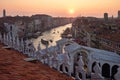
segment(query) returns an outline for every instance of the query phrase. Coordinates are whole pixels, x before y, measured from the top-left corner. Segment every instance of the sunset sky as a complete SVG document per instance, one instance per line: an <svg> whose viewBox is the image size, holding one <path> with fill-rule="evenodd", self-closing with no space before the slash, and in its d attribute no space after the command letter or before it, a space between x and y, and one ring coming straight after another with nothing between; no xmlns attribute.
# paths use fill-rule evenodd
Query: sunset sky
<svg viewBox="0 0 120 80"><path fill-rule="evenodd" d="M6 9L7 13L7 15L11 15L14 16L19 15L24 16L22 15L28 16L26 15L31 16L33 14L47 14L53 16L61 16L65 17L66 16L68 17L81 16L79 15L84 16L88 16L103 17L103 13L105 12L109 13L109 17L110 16L114 15L116 18L118 11L119 9L120 11L120 0L0 0L0 16L2 16L2 13L3 9Z"/></svg>

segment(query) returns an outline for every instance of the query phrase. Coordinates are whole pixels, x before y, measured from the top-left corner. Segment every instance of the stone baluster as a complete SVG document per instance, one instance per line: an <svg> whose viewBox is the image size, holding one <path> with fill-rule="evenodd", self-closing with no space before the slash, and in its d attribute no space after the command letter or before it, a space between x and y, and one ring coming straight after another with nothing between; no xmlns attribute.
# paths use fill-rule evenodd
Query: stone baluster
<svg viewBox="0 0 120 80"><path fill-rule="evenodd" d="M9 47L10 43L10 37L8 32L7 35L8 38L7 41L8 39L7 44Z"/></svg>
<svg viewBox="0 0 120 80"><path fill-rule="evenodd" d="M28 44L26 39L25 44L25 54L28 54Z"/></svg>
<svg viewBox="0 0 120 80"><path fill-rule="evenodd" d="M35 48L32 42L31 43L31 48L30 46L31 52L31 57L35 57L35 53L34 55L36 49Z"/></svg>
<svg viewBox="0 0 120 80"><path fill-rule="evenodd" d="M56 68L57 70L57 53L55 49L54 48L54 53L52 54L51 65L49 66Z"/></svg>
<svg viewBox="0 0 120 80"><path fill-rule="evenodd" d="M9 32L9 46L12 47L12 38Z"/></svg>
<svg viewBox="0 0 120 80"><path fill-rule="evenodd" d="M31 44L31 48L30 46L31 52L31 56L34 57L35 57L35 52L36 50L32 42Z"/></svg>
<svg viewBox="0 0 120 80"><path fill-rule="evenodd" d="M18 48L16 48L19 52L20 48L19 50L20 44L20 42L19 37L16 37L16 47Z"/></svg>
<svg viewBox="0 0 120 80"><path fill-rule="evenodd" d="M41 50L40 41L37 48L38 52L39 51Z"/></svg>
<svg viewBox="0 0 120 80"><path fill-rule="evenodd" d="M42 59L40 51L36 50L38 51L35 51L35 58L39 60L41 63L41 59Z"/></svg>
<svg viewBox="0 0 120 80"><path fill-rule="evenodd" d="M41 59L40 49L41 51L40 43L40 41L37 47L37 50L35 51L34 56L35 57L39 60L41 61L40 57Z"/></svg>
<svg viewBox="0 0 120 80"><path fill-rule="evenodd" d="M5 34L5 45L7 45L7 34Z"/></svg>
<svg viewBox="0 0 120 80"><path fill-rule="evenodd" d="M21 43L20 41L21 47L21 52L24 53L24 49L25 45L24 47L24 41L22 37L21 39Z"/></svg>
<svg viewBox="0 0 120 80"><path fill-rule="evenodd" d="M8 34L6 34L6 45L8 45L8 40L9 42L8 38Z"/></svg>
<svg viewBox="0 0 120 80"><path fill-rule="evenodd" d="M20 45L19 46L19 52L22 52L22 48L21 37L19 40Z"/></svg>
<svg viewBox="0 0 120 80"><path fill-rule="evenodd" d="M4 32L3 37L3 43L6 44L6 36Z"/></svg>
<svg viewBox="0 0 120 80"><path fill-rule="evenodd" d="M30 58L32 53L31 49L31 45L29 45L31 44L27 45L27 54Z"/></svg>
<svg viewBox="0 0 120 80"><path fill-rule="evenodd" d="M30 57L32 57L32 48L31 43L29 44L28 55Z"/></svg>
<svg viewBox="0 0 120 80"><path fill-rule="evenodd" d="M16 47L16 43L15 36L13 36L12 39L12 46L15 50Z"/></svg>
<svg viewBox="0 0 120 80"><path fill-rule="evenodd" d="M61 55L59 54L58 53L56 58L57 60L57 70L60 71L61 60L59 59Z"/></svg>
<svg viewBox="0 0 120 80"><path fill-rule="evenodd" d="M5 41L6 43L4 44L8 45L8 35L6 33L6 37L5 35L6 39Z"/></svg>
<svg viewBox="0 0 120 80"><path fill-rule="evenodd" d="M46 62L44 63L49 64L50 60L49 62L49 54L48 45L46 45L46 51L45 58L46 56L45 61Z"/></svg>
<svg viewBox="0 0 120 80"><path fill-rule="evenodd" d="M10 45L8 44L9 42L9 37L7 32L6 37L6 41L7 43L5 44Z"/></svg>
<svg viewBox="0 0 120 80"><path fill-rule="evenodd" d="M13 49L17 50L17 37L15 37L15 46L14 44L15 48Z"/></svg>
<svg viewBox="0 0 120 80"><path fill-rule="evenodd" d="M25 54L30 55L30 42L31 41L27 40L25 42L26 47L25 48Z"/></svg>

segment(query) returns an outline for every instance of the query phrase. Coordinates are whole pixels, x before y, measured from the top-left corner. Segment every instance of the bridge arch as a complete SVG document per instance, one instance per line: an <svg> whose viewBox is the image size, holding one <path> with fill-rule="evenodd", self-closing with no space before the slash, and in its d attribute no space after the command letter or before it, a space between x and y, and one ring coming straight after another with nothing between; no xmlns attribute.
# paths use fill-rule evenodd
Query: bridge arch
<svg viewBox="0 0 120 80"><path fill-rule="evenodd" d="M86 71L87 73L88 69L88 52L85 50L78 49L78 51L77 49L75 53L74 51L73 60L73 75L75 75L75 71L76 73L75 68L78 64L77 63L78 59L79 61L79 56L83 56L82 57L84 64L84 68Z"/></svg>
<svg viewBox="0 0 120 80"><path fill-rule="evenodd" d="M110 78L110 65L108 63L104 63L106 64L103 64L102 69L102 76L106 78Z"/></svg>

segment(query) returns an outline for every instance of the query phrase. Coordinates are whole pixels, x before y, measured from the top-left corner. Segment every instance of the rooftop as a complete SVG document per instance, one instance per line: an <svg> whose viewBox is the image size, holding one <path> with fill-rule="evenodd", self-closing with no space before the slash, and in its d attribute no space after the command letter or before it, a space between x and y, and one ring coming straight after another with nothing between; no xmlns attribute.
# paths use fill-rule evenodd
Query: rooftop
<svg viewBox="0 0 120 80"><path fill-rule="evenodd" d="M53 69L52 69L46 65L43 64L39 62L33 63L24 61L24 60L26 57L26 56L12 49L8 50L8 49L1 48L4 46L1 44L0 45L0 79L3 80L73 80L72 78L65 75Z"/></svg>

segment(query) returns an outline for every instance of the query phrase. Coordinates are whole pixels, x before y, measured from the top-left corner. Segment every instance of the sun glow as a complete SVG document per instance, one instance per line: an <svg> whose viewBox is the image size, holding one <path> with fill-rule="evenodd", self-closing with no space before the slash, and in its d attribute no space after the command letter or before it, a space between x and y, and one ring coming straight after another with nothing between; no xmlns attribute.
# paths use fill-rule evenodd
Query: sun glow
<svg viewBox="0 0 120 80"><path fill-rule="evenodd" d="M72 9L70 9L69 12L70 14L74 14L75 11Z"/></svg>
<svg viewBox="0 0 120 80"><path fill-rule="evenodd" d="M119 6L120 0L91 0L93 1L89 0L0 0L0 16L1 18L3 9L6 9L7 13L7 15L16 16L16 15L20 15L23 16L21 15L30 16L36 14L46 14L57 17L58 16L62 16L60 17L67 16L65 17L74 16L79 16L81 14L83 16L88 16L103 17L103 13L106 12L110 14L108 15L115 15L113 16L117 17L117 13L119 9L120 11L120 4Z"/></svg>

